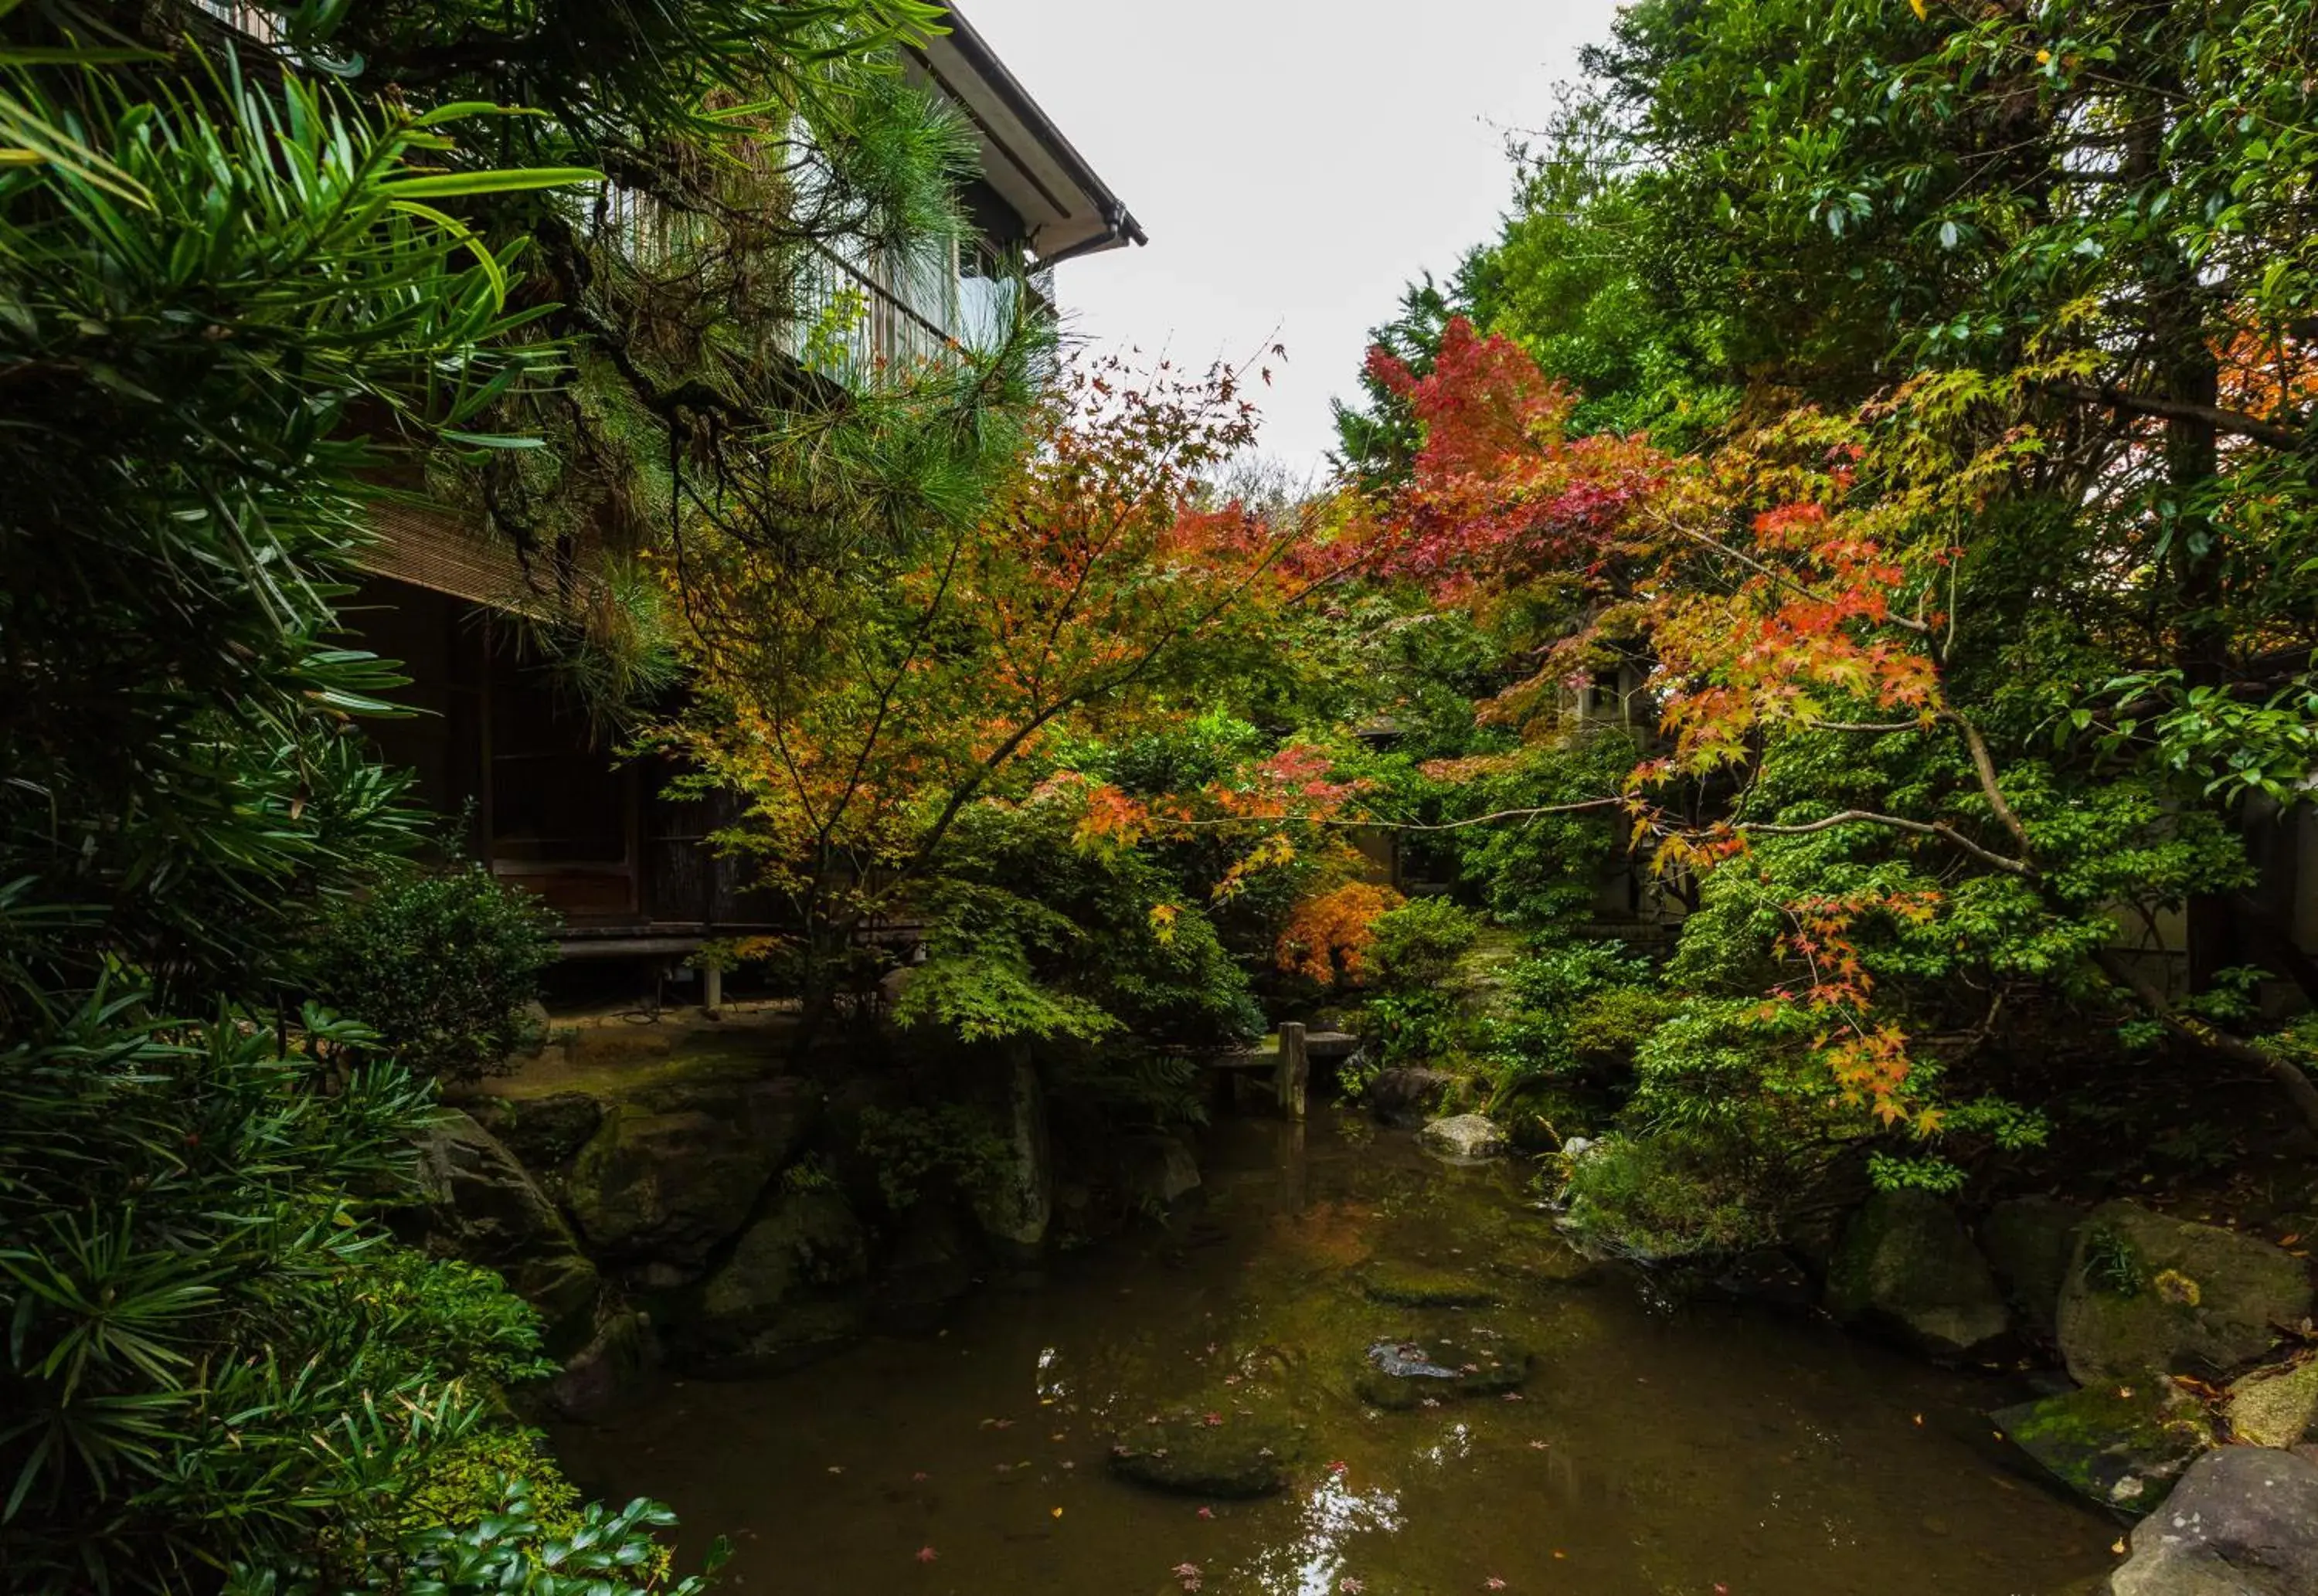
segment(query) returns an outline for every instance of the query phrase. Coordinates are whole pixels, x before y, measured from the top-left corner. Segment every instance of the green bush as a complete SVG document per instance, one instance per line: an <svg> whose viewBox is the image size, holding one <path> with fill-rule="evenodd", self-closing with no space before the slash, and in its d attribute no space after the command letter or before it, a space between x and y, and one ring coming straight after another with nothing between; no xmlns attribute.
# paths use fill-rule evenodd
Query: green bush
<svg viewBox="0 0 2318 1596"><path fill-rule="evenodd" d="M1444 897L1414 899L1378 917L1373 925L1374 940L1370 953L1378 991L1405 995L1440 987L1452 980L1460 960L1478 944L1482 927L1478 917Z"/></svg>
<svg viewBox="0 0 2318 1596"><path fill-rule="evenodd" d="M104 993L0 1053L0 1319L11 1326L0 1366L0 1469L10 1506L0 1520L0 1561L12 1592L183 1589L204 1568L306 1568L326 1556L352 1568L370 1556L415 1484L495 1421L499 1385L542 1370L536 1317L486 1271L422 1258L389 1240L375 1220L411 1189L414 1137L436 1113L430 1091L399 1067L279 1054L272 1028L229 1013L204 1026L146 1019L134 998ZM332 1054L361 1040L351 1028L310 1011L308 1043Z"/></svg>
<svg viewBox="0 0 2318 1596"><path fill-rule="evenodd" d="M912 1207L932 1188L946 1185L971 1196L989 1190L1012 1165L1013 1147L982 1111L967 1104L946 1103L929 1107L865 1108L861 1114L857 1149L874 1165L881 1191L889 1207L897 1212Z"/></svg>
<svg viewBox="0 0 2318 1596"><path fill-rule="evenodd" d="M529 1010L538 995L539 974L553 959L554 917L527 894L502 887L479 865L443 872L399 874L341 914L310 949L309 977L315 1000L365 1025L406 1068L448 1081L470 1081L500 1070L517 1050L536 1037Z"/></svg>
<svg viewBox="0 0 2318 1596"><path fill-rule="evenodd" d="M1723 1133L1667 1128L1645 1136L1622 1134L1607 1137L1572 1161L1564 1197L1574 1230L1589 1248L1651 1260L1730 1253L1776 1242L1781 1186L1756 1150Z"/></svg>

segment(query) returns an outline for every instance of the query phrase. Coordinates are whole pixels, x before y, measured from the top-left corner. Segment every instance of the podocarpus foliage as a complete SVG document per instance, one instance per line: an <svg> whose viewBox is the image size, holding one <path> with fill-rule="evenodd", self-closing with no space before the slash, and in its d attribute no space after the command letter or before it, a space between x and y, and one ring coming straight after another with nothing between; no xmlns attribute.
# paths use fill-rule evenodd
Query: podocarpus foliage
<svg viewBox="0 0 2318 1596"><path fill-rule="evenodd" d="M94 13L63 2L7 8L0 46L0 1566L12 1591L615 1590L668 1583L659 1509L580 1507L530 1444L508 1438L498 1387L541 1372L535 1318L490 1276L395 1247L379 1220L409 1196L409 1143L434 1114L430 1098L365 1035L300 1000L301 943L413 843L421 824L359 734L363 716L391 712L393 668L349 646L335 614L372 498L432 480L506 498L508 462L554 489L534 424L579 398L587 373L617 372L616 408L663 415L660 436L750 401L751 426L804 425L839 401L774 354L778 327L688 324L626 279L622 315L591 343L577 237L592 237L597 271L628 265L597 194L606 169L660 195L714 186L766 123L810 139L824 180L755 262L825 238L895 243L944 222L956 130L902 90L887 47L930 13L908 5L248 7L272 52L233 42L202 13Z"/></svg>

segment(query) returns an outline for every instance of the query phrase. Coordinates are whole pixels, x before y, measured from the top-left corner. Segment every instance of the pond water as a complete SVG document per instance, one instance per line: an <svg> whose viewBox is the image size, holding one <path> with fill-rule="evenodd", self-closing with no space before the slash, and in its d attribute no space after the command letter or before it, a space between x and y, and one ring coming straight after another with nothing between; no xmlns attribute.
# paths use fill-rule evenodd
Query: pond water
<svg viewBox="0 0 2318 1596"><path fill-rule="evenodd" d="M1981 1413L2015 1393L1997 1380L1933 1369L1803 1319L1727 1302L1659 1305L1638 1275L1582 1268L1505 1167L1451 1169L1356 1118L1321 1115L1307 1125L1226 1118L1208 1133L1208 1205L1187 1233L1131 1236L1056 1263L1037 1285L993 1286L934 1335L873 1340L795 1374L750 1382L671 1382L612 1421L557 1436L571 1473L590 1491L667 1500L683 1515L689 1556L720 1532L737 1547L723 1588L772 1596L1160 1596L1191 1588L1217 1596L1414 1596L1501 1589L1511 1593L2055 1596L2110 1567L2116 1526L2047 1492L1995 1440ZM1116 1476L1114 1448L1150 1455L1262 1435L1289 1484L1260 1501L1161 1493ZM1532 1365L1520 1391L1460 1391L1433 1377L1382 1382L1366 1355L1381 1342L1387 1352ZM1377 1300L1379 1294L1490 1299L1425 1307ZM1379 1407L1406 1386L1415 1405Z"/></svg>

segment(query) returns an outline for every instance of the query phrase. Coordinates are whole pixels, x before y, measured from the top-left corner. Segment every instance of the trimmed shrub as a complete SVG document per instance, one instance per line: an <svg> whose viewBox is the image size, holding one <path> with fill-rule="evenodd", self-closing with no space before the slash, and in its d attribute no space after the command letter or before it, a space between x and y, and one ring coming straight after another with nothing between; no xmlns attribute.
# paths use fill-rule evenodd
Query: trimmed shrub
<svg viewBox="0 0 2318 1596"><path fill-rule="evenodd" d="M553 961L555 917L526 893L502 887L478 864L449 871L400 874L339 917L310 949L309 981L316 1000L373 1030L380 1046L412 1071L447 1081L468 1082L503 1070L513 1053L537 1038L530 1008L538 996L540 973Z"/></svg>

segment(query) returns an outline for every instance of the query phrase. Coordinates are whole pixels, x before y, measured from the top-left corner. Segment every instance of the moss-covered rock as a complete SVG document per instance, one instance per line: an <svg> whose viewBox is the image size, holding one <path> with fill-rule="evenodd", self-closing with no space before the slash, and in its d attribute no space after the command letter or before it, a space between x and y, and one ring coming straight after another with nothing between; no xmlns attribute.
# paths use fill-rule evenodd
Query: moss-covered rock
<svg viewBox="0 0 2318 1596"><path fill-rule="evenodd" d="M1361 1277L1361 1290L1371 1301L1405 1307L1476 1307L1490 1305L1497 1296L1488 1285L1470 1274L1412 1265L1379 1264L1368 1269Z"/></svg>
<svg viewBox="0 0 2318 1596"><path fill-rule="evenodd" d="M2280 1368L2259 1370L2240 1378L2233 1387L2224 1411L2234 1439L2244 1443L2270 1448L2291 1448L2304 1439L2318 1419L2318 1361L2306 1361Z"/></svg>
<svg viewBox="0 0 2318 1596"><path fill-rule="evenodd" d="M1352 1381L1352 1392L1368 1405L1389 1411L1402 1411L1457 1399L1499 1395L1519 1389L1527 1380L1533 1358L1526 1348L1502 1337L1477 1334L1452 1339L1430 1337L1421 1341L1387 1340L1371 1345Z"/></svg>
<svg viewBox="0 0 2318 1596"><path fill-rule="evenodd" d="M865 1330L865 1306L858 1293L817 1296L785 1304L739 1340L699 1352L695 1361L705 1373L724 1377L754 1376L786 1371L857 1342Z"/></svg>
<svg viewBox="0 0 2318 1596"><path fill-rule="evenodd" d="M2055 1334L2058 1305L2078 1230L2087 1215L2084 1206L2048 1197L2032 1196L1996 1204L1982 1219L1978 1230L1981 1250L2020 1323L2048 1342Z"/></svg>
<svg viewBox="0 0 2318 1596"><path fill-rule="evenodd" d="M615 1103L580 1153L568 1179L568 1202L587 1242L601 1260L656 1266L669 1284L697 1276L710 1253L745 1224L768 1179L795 1156L811 1129L817 1103L806 1082L788 1078L699 1081L677 1093L657 1088Z"/></svg>
<svg viewBox="0 0 2318 1596"><path fill-rule="evenodd" d="M742 1334L769 1321L795 1294L854 1285L867 1276L868 1261L865 1233L843 1198L833 1192L786 1193L767 1215L749 1227L724 1264L710 1278L701 1294L700 1318L711 1326Z"/></svg>
<svg viewBox="0 0 2318 1596"><path fill-rule="evenodd" d="M474 1115L538 1178L567 1168L599 1128L606 1113L606 1101L587 1092L572 1090L524 1098L486 1096L476 1099Z"/></svg>
<svg viewBox="0 0 2318 1596"><path fill-rule="evenodd" d="M2180 1395L2171 1383L2160 1379L2130 1385L2103 1385L1995 1411L1989 1416L1999 1430L2056 1478L2092 1502L2114 1510L2140 1513L2155 1505L2169 1482L2212 1443L2211 1428L2201 1410Z"/></svg>
<svg viewBox="0 0 2318 1596"><path fill-rule="evenodd" d="M1470 1113L1431 1121L1419 1132L1419 1143L1426 1151L1455 1161L1478 1161L1503 1156L1510 1148L1502 1128L1484 1115Z"/></svg>
<svg viewBox="0 0 2318 1596"><path fill-rule="evenodd" d="M2171 1218L2126 1202L2112 1202L2096 1209L2078 1233L2056 1315L2056 1339L2071 1373L2086 1385L2130 1383L2152 1371L2223 1373L2258 1359L2275 1343L2278 1325L2293 1325L2312 1314L2313 1294L2305 1263L2266 1242L2217 1227Z"/></svg>
<svg viewBox="0 0 2318 1596"><path fill-rule="evenodd" d="M601 1288L597 1269L582 1252L566 1221L510 1152L468 1114L445 1110L419 1139L417 1149L420 1188L427 1200L425 1221L428 1246L496 1270L542 1314L550 1350L569 1351L585 1339Z"/></svg>
<svg viewBox="0 0 2318 1596"><path fill-rule="evenodd" d="M1120 1439L1110 1456L1112 1473L1135 1484L1171 1493L1222 1500L1259 1498L1282 1490L1302 1452L1301 1433L1285 1424L1219 1412L1217 1424L1198 1417L1144 1427Z"/></svg>
<svg viewBox="0 0 2318 1596"><path fill-rule="evenodd" d="M2009 1315L1995 1278L1949 1205L1927 1192L1901 1190L1874 1193L1849 1224L1829 1269L1826 1291L1827 1307L1841 1321L1882 1331L1933 1356L1961 1358L2000 1340L2009 1328Z"/></svg>

